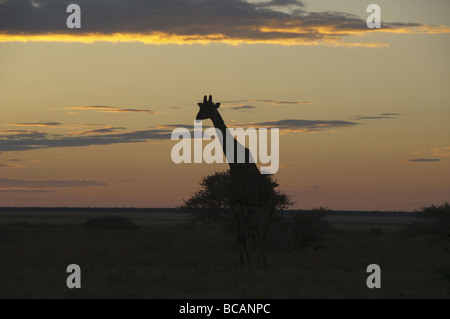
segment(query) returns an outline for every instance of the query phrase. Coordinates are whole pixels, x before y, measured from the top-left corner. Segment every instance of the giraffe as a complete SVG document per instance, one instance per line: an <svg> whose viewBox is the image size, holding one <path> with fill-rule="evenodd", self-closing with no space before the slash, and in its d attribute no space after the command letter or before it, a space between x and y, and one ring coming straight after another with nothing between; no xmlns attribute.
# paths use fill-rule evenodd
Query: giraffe
<svg viewBox="0 0 450 319"><path fill-rule="evenodd" d="M249 245L256 246L257 261L255 266L259 267L262 266L267 271L267 258L266 254L267 246L267 236L272 217L275 211L275 193L270 175L262 175L254 162L251 158L252 155L248 148L244 147L245 155L245 160L242 164L237 162L237 155L238 141L229 132L218 110L220 103L213 103L211 94L208 100L206 94L202 103L197 103L200 108L195 120L203 120L210 119L215 127L221 131L223 139L221 145L226 158L229 159L227 155L227 139L233 139L234 151L233 153L234 159L233 161L228 160L230 171L230 181L229 188L230 205L234 216L236 220L237 230L237 239L240 249L240 263L243 268L246 263L248 268L252 268L252 259L249 250Z"/></svg>

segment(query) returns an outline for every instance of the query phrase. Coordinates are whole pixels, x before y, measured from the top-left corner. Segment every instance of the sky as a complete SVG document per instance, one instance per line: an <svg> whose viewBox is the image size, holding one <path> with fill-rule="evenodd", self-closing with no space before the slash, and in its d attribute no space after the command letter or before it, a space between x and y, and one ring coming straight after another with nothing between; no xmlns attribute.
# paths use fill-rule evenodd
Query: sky
<svg viewBox="0 0 450 319"><path fill-rule="evenodd" d="M347 1L320 0L316 1L172 0L80 0L76 1L44 0L0 0L0 206L173 207L179 205L198 189L202 177L227 169L227 164L186 163L176 164L171 160L171 150L177 142L169 138L174 127L191 128L204 94L213 95L214 101L222 103L219 111L229 127L276 127L280 129L279 151L280 168L274 176L280 184L279 188L295 201L294 208L305 209L322 206L338 210L414 210L426 205L450 202L450 103L448 54L450 47L450 4L447 0ZM373 2L381 7L381 29L368 29L366 8ZM68 29L66 7L73 2L80 6L81 28Z"/></svg>

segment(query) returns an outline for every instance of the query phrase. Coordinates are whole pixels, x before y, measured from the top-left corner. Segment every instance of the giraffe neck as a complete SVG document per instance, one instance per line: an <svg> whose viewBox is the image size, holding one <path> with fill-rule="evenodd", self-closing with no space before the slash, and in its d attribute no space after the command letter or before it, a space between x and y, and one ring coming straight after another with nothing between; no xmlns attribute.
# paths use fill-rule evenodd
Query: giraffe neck
<svg viewBox="0 0 450 319"><path fill-rule="evenodd" d="M227 148L227 139L232 139L234 143L232 143L234 150L230 151L234 160L233 162L228 162L231 172L239 165L242 169L242 164L237 164L237 144L239 143L228 131L227 127L224 122L219 112L216 112L215 116L211 117L214 127L221 131L223 140L221 144L224 154L228 159ZM248 148L244 147L245 155L245 159L246 161L244 165L249 169L259 174L259 171L256 166L254 162L249 162L250 156L251 156Z"/></svg>
<svg viewBox="0 0 450 319"><path fill-rule="evenodd" d="M223 137L226 137L226 133L227 127L224 122L219 112L216 112L215 116L213 117L211 117L211 119L215 128L219 129L222 133ZM225 154L225 150L224 148L224 152Z"/></svg>
<svg viewBox="0 0 450 319"><path fill-rule="evenodd" d="M227 156L226 142L227 136L227 127L224 122L224 121L219 112L215 112L215 114L211 119L213 123L214 127L220 130L222 134L223 141L221 144L225 156ZM228 163L230 167L230 170L233 166L232 163Z"/></svg>

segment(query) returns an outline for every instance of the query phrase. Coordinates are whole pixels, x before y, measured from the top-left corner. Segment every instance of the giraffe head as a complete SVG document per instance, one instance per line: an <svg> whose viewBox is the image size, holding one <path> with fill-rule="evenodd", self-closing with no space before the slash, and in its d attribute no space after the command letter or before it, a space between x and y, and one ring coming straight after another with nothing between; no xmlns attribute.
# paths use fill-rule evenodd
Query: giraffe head
<svg viewBox="0 0 450 319"><path fill-rule="evenodd" d="M212 97L210 94L209 99L210 100L207 100L207 96L205 94L203 101L203 103L197 103L200 108L198 113L196 117L196 120L212 119L218 113L217 109L219 108L220 104L221 103L213 103L212 101Z"/></svg>

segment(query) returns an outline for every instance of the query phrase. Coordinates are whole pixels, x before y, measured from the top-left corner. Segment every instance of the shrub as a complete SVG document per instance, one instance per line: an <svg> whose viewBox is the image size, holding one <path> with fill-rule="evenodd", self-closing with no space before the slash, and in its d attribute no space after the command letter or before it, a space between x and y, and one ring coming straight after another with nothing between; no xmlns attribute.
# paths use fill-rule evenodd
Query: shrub
<svg viewBox="0 0 450 319"><path fill-rule="evenodd" d="M447 202L439 206L432 205L427 207L423 207L421 211L418 212L419 219L423 221L426 226L426 230L430 233L438 234L439 235L450 236L450 204Z"/></svg>
<svg viewBox="0 0 450 319"><path fill-rule="evenodd" d="M184 204L179 208L189 211L193 216L193 220L195 223L211 225L212 224L224 226L227 229L234 227L235 219L231 210L230 187L230 172L228 170L221 172L217 172L212 175L202 178L199 190L188 199L184 200ZM290 207L294 204L288 195L276 189L279 185L272 177L267 175L275 196L275 208L276 212L280 212Z"/></svg>
<svg viewBox="0 0 450 319"><path fill-rule="evenodd" d="M407 228L407 232L412 235L417 234L424 234L436 236L450 239L450 206L447 202L439 206L432 205L430 206L424 206L421 210L417 212L418 214L419 221L410 224Z"/></svg>
<svg viewBox="0 0 450 319"><path fill-rule="evenodd" d="M330 210L329 209L320 207L321 208L304 211L296 211L277 214L269 234L269 247L274 250L288 251L318 241L325 232L330 229L329 223L323 219Z"/></svg>

